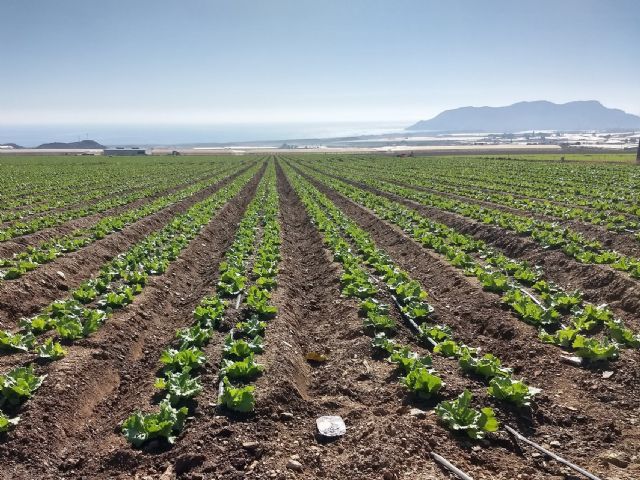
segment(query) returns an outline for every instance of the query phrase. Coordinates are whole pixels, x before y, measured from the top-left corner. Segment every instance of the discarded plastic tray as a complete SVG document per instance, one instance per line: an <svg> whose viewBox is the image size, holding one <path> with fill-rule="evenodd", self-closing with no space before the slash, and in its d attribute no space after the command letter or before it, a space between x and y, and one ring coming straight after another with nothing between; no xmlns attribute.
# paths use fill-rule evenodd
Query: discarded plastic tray
<svg viewBox="0 0 640 480"><path fill-rule="evenodd" d="M343 420L340 416L322 416L317 418L316 423L319 434L324 437L331 438L335 438L343 436L346 432L346 426Z"/></svg>

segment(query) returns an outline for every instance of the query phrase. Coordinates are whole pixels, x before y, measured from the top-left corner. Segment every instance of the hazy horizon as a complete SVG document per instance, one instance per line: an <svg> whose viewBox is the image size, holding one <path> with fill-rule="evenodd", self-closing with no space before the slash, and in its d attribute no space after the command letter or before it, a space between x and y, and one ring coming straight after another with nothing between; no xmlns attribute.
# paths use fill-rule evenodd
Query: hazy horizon
<svg viewBox="0 0 640 480"><path fill-rule="evenodd" d="M391 133L403 130L408 125L404 122L303 122L283 123L251 123L192 125L93 125L82 124L72 125L36 125L0 126L0 143L11 142L28 147L37 146L43 143L56 142L73 142L87 139L94 140L104 145L168 145L287 140L309 138L324 138Z"/></svg>
<svg viewBox="0 0 640 480"><path fill-rule="evenodd" d="M544 99L558 103L595 99L610 107L640 115L640 65L630 51L640 43L640 3L632 1L544 0L529 4L499 0L484 2L385 1L317 2L276 0L272 2L191 0L183 2L149 0L97 2L82 0L39 1L35 0L7 0L0 7L4 25L0 32L0 53L4 66L0 82L0 127L73 126L160 126L319 123L412 123L460 106L507 105L520 101Z"/></svg>

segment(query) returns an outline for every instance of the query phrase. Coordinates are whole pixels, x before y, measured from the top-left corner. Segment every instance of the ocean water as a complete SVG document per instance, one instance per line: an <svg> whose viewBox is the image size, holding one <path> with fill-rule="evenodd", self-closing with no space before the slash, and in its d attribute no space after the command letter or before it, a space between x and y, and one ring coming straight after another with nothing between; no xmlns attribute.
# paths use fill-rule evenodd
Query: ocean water
<svg viewBox="0 0 640 480"><path fill-rule="evenodd" d="M71 125L22 125L16 126L0 125L0 143L16 143L22 146L31 147L50 142L69 142L90 139L108 146L170 146L215 143L224 143L258 141L267 141L310 138L323 138L390 133L399 132L412 122L345 122L323 123L224 124L206 125Z"/></svg>

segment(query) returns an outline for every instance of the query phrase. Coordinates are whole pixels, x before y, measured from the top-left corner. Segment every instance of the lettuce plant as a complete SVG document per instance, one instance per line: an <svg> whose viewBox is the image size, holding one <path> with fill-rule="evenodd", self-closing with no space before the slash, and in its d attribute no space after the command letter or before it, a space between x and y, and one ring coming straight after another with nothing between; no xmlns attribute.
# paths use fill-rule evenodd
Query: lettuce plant
<svg viewBox="0 0 640 480"><path fill-rule="evenodd" d="M489 353L479 357L470 354L470 352L465 352L459 359L459 363L462 369L467 372L471 372L488 378L499 377L507 377L511 375L511 369L502 367L500 359Z"/></svg>
<svg viewBox="0 0 640 480"><path fill-rule="evenodd" d="M263 350L263 337L257 336L248 341L241 339L234 340L231 335L227 335L225 339L225 343L223 348L224 354L227 357L237 358L241 359L247 357L253 353L261 353Z"/></svg>
<svg viewBox="0 0 640 480"><path fill-rule="evenodd" d="M264 371L264 366L255 362L254 356L253 352L241 360L236 361L227 359L223 359L220 375L229 377L230 379L246 381L256 377Z"/></svg>
<svg viewBox="0 0 640 480"><path fill-rule="evenodd" d="M408 347L400 347L394 350L389 357L390 362L398 365L402 371L406 374L417 368L427 368L432 366L432 360L430 356L420 357L417 353L413 352Z"/></svg>
<svg viewBox="0 0 640 480"><path fill-rule="evenodd" d="M507 401L521 407L529 407L536 394L540 393L540 389L526 385L522 380L515 380L510 377L505 377L495 376L491 381L488 388L488 394L500 400Z"/></svg>
<svg viewBox="0 0 640 480"><path fill-rule="evenodd" d="M435 411L440 420L450 429L456 431L464 431L470 438L477 439L482 439L487 432L494 432L498 430L499 424L492 409L488 407L477 410L471 407L472 394L466 389L456 400L450 401L443 401L437 405Z"/></svg>
<svg viewBox="0 0 640 480"><path fill-rule="evenodd" d="M190 372L186 370L177 372L165 372L164 378L156 378L154 385L158 389L167 391L167 398L170 404L174 406L188 399L190 399L200 394L203 388L199 381L199 377L191 377Z"/></svg>
<svg viewBox="0 0 640 480"><path fill-rule="evenodd" d="M404 377L402 377L401 381L409 390L420 398L427 399L432 397L437 394L444 384L441 378L433 374L425 367L416 366Z"/></svg>
<svg viewBox="0 0 640 480"><path fill-rule="evenodd" d="M241 322L236 323L236 329L239 333L248 337L254 337L258 335L263 335L267 326L267 322L261 321L257 315L252 315L248 320Z"/></svg>
<svg viewBox="0 0 640 480"><path fill-rule="evenodd" d="M248 292L246 302L250 310L261 317L265 317L275 315L277 312L277 308L269 304L270 296L268 290L255 286L251 286Z"/></svg>
<svg viewBox="0 0 640 480"><path fill-rule="evenodd" d="M7 331L0 330L0 350L11 351L21 351L26 352L34 346L35 338L31 332L24 333L14 333Z"/></svg>
<svg viewBox="0 0 640 480"><path fill-rule="evenodd" d="M50 360L58 360L64 357L67 353L60 343L56 342L51 338L47 338L42 344L38 346L37 350L38 358Z"/></svg>
<svg viewBox="0 0 640 480"><path fill-rule="evenodd" d="M0 412L0 433L4 433L19 423L20 417L15 417L11 418L5 415L4 413Z"/></svg>
<svg viewBox="0 0 640 480"><path fill-rule="evenodd" d="M43 381L46 376L40 376L36 375L33 365L25 367L16 367L5 375L0 376L0 408L5 405L16 406L22 403L31 397L33 393L40 387Z"/></svg>
<svg viewBox="0 0 640 480"><path fill-rule="evenodd" d="M619 350L617 343L610 341L607 339L599 340L595 338L587 338L581 335L577 335L572 344L572 348L574 348L577 356L592 362L614 360L618 358Z"/></svg>
<svg viewBox="0 0 640 480"><path fill-rule="evenodd" d="M254 411L255 406L255 397L254 395L255 387L251 385L240 387L234 387L225 375L222 380L223 384L222 393L218 399L218 403L233 411L241 412L245 413Z"/></svg>
<svg viewBox="0 0 640 480"><path fill-rule="evenodd" d="M171 444L173 444L177 435L182 431L186 417L188 413L188 409L184 407L177 409L171 406L168 400L164 400L160 405L160 412L145 414L141 412L137 412L126 419L122 426L122 430L127 440L135 446L139 447L149 440L155 438L164 438Z"/></svg>
<svg viewBox="0 0 640 480"><path fill-rule="evenodd" d="M199 348L194 347L179 350L171 349L171 348L164 350L161 354L160 360L165 366L165 370L174 372L188 370L192 370L204 365L206 359L204 354Z"/></svg>

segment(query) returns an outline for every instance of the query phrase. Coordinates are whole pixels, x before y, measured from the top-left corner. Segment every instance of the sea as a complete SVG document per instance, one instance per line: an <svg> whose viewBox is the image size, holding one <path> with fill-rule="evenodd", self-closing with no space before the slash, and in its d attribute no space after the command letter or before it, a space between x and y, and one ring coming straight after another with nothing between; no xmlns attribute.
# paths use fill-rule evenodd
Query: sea
<svg viewBox="0 0 640 480"><path fill-rule="evenodd" d="M295 139L311 139L383 134L400 132L413 122L409 120L405 122L344 122L322 123L262 123L191 125L93 125L0 125L0 144L15 143L24 147L34 147L43 143L58 142L72 142L89 139L108 146L176 146L203 145L221 143L283 141Z"/></svg>

